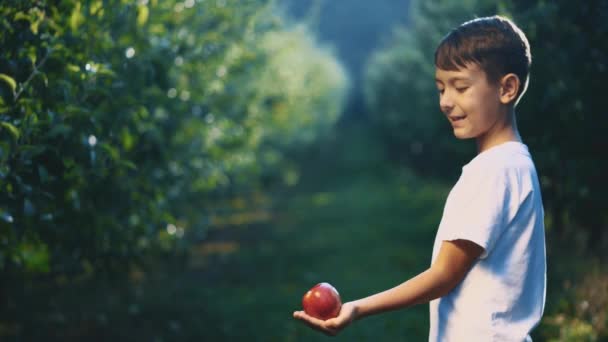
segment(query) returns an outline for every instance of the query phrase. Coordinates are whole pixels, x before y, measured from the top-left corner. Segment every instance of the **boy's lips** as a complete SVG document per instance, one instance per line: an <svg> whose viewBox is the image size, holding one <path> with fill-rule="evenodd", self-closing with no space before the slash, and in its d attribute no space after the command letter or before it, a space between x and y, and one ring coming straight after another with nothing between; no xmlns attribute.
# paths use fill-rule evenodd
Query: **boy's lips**
<svg viewBox="0 0 608 342"><path fill-rule="evenodd" d="M465 116L467 115L461 115L457 116L455 115L453 116L449 116L449 118L450 122L454 123L462 120L467 117Z"/></svg>

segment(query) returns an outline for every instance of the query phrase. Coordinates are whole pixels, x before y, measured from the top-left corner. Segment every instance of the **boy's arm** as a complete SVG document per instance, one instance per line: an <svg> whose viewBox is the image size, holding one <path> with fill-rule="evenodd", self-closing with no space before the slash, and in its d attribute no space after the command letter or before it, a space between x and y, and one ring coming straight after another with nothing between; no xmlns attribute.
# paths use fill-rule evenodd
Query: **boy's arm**
<svg viewBox="0 0 608 342"><path fill-rule="evenodd" d="M312 327L332 335L336 333L354 320L377 313L408 307L417 304L425 303L445 295L460 283L477 258L482 254L483 248L468 240L443 241L437 258L430 268L411 279L395 287L368 297L344 304L338 317L324 321L313 318L301 311L294 313L294 317L302 320Z"/></svg>
<svg viewBox="0 0 608 342"><path fill-rule="evenodd" d="M358 318L386 311L408 307L413 305L425 303L445 295L460 283L474 262L483 253L483 248L468 240L443 241L436 260L430 268L413 278L393 288L377 294L358 300L354 302Z"/></svg>

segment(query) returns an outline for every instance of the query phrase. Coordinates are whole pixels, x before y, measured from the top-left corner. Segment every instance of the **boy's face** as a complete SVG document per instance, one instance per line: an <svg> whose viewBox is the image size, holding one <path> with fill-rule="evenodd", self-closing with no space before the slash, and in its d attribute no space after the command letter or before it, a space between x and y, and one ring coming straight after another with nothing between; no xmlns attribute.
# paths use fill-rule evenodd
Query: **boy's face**
<svg viewBox="0 0 608 342"><path fill-rule="evenodd" d="M485 72L475 64L468 64L466 68L455 71L450 71L436 68L435 78L437 87L439 91L440 108L452 125L455 136L460 139L475 138L481 138L488 134L492 129L504 116L501 105L499 88L498 84L494 85L489 83Z"/></svg>

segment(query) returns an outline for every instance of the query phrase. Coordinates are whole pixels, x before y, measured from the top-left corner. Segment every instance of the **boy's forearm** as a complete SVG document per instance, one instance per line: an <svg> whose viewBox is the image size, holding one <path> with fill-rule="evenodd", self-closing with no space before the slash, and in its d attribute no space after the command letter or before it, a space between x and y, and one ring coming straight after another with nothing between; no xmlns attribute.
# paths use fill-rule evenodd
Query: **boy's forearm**
<svg viewBox="0 0 608 342"><path fill-rule="evenodd" d="M409 307L418 304L425 303L442 296L446 294L456 285L440 272L431 268L411 279L395 287L390 289L353 302L356 308L356 319L387 311Z"/></svg>

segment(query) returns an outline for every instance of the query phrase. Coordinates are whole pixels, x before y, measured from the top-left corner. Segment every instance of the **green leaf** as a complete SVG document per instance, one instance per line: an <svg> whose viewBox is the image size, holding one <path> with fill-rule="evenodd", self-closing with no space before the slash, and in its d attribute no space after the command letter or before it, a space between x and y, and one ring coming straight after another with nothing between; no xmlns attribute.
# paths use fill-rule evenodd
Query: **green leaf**
<svg viewBox="0 0 608 342"><path fill-rule="evenodd" d="M30 22L30 29L34 34L38 34L39 24L43 21L44 17L44 12L37 8L30 9L28 14L21 12L17 12L14 17L14 21L23 20Z"/></svg>
<svg viewBox="0 0 608 342"><path fill-rule="evenodd" d="M102 75L110 76L112 77L116 77L116 73L105 65L99 65L98 67L97 74Z"/></svg>
<svg viewBox="0 0 608 342"><path fill-rule="evenodd" d="M81 24L85 21L84 17L81 12L81 3L78 1L75 6L70 17L69 21L72 32L76 32Z"/></svg>
<svg viewBox="0 0 608 342"><path fill-rule="evenodd" d="M32 65L36 65L35 64L37 60L37 52L35 47L32 47L28 50L27 55L31 61Z"/></svg>
<svg viewBox="0 0 608 342"><path fill-rule="evenodd" d="M41 21L39 20L32 22L30 26L31 31L35 34L38 34L39 23L40 25Z"/></svg>
<svg viewBox="0 0 608 342"><path fill-rule="evenodd" d="M11 107L7 105L2 96L0 96L0 114L3 114L9 111L10 111Z"/></svg>
<svg viewBox="0 0 608 342"><path fill-rule="evenodd" d="M29 15L23 12L17 12L14 17L13 19L14 21L23 20L31 21L31 19Z"/></svg>
<svg viewBox="0 0 608 342"><path fill-rule="evenodd" d="M30 272L36 272L45 273L49 272L49 256L48 247L43 243L22 243L19 247L20 255L23 262L26 270Z"/></svg>
<svg viewBox="0 0 608 342"><path fill-rule="evenodd" d="M0 80L4 81L7 85L8 84L14 94L16 90L16 84L15 80L11 77L5 74L0 74Z"/></svg>
<svg viewBox="0 0 608 342"><path fill-rule="evenodd" d="M46 23L50 29L51 28L55 32L54 36L57 37L62 36L64 32L64 28L62 26L57 24L54 19L48 18L47 17L46 22ZM64 49L64 46L61 44L56 44L53 48L54 51L60 51Z"/></svg>
<svg viewBox="0 0 608 342"><path fill-rule="evenodd" d="M140 5L139 7L138 5L137 23L140 27L144 25L147 21L149 16L149 8L145 5Z"/></svg>
<svg viewBox="0 0 608 342"><path fill-rule="evenodd" d="M67 69L72 72L79 72L81 71L79 67L76 65L69 63L66 65L66 69Z"/></svg>
<svg viewBox="0 0 608 342"><path fill-rule="evenodd" d="M119 150L115 147L107 143L102 143L98 145L104 151L105 151L108 156L113 160L118 160L120 156Z"/></svg>
<svg viewBox="0 0 608 342"><path fill-rule="evenodd" d="M125 128L124 127L121 133L121 140L125 151L131 151L134 146L135 141L134 137L130 134L129 130Z"/></svg>
<svg viewBox="0 0 608 342"><path fill-rule="evenodd" d="M100 0L98 0L90 4L90 9L89 13L92 15L97 15L98 17L102 17L103 15L103 2Z"/></svg>
<svg viewBox="0 0 608 342"><path fill-rule="evenodd" d="M20 135L20 133L19 129L10 123L6 122L0 122L0 127L2 127L8 131L11 135L15 141L19 139Z"/></svg>
<svg viewBox="0 0 608 342"><path fill-rule="evenodd" d="M127 160L122 160L119 164L129 169L133 170L137 170L137 166L131 161Z"/></svg>

